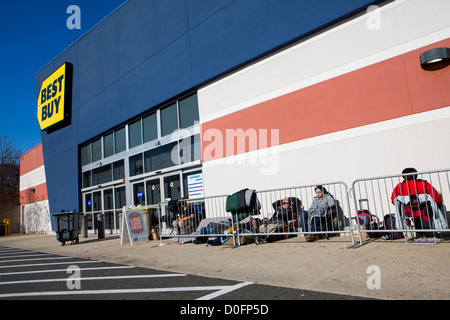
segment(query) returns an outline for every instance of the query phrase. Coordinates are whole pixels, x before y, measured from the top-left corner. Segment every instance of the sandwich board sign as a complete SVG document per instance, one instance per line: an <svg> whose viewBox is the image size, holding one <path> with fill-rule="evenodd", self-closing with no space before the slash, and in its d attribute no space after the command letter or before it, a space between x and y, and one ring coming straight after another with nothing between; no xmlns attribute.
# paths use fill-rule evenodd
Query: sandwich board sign
<svg viewBox="0 0 450 320"><path fill-rule="evenodd" d="M126 209L124 208L123 212L124 212L122 220L122 226L126 225L130 241L132 245L139 242L148 241L148 236L145 224L144 222L143 211L142 209ZM123 229L122 232L122 240L124 239L123 234ZM124 229L126 228L121 228Z"/></svg>

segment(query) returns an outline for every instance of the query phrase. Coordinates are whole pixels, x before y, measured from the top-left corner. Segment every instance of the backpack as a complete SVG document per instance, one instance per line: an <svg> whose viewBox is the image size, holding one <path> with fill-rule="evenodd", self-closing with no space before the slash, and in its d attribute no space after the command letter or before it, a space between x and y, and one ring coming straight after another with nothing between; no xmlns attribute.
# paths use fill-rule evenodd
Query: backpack
<svg viewBox="0 0 450 320"><path fill-rule="evenodd" d="M379 230L379 226L377 217L371 214L369 210L363 209L358 211L359 224L364 225L364 229L367 230ZM377 232L370 232L366 234L368 234L369 238L376 238L381 237L381 233Z"/></svg>
<svg viewBox="0 0 450 320"><path fill-rule="evenodd" d="M396 219L394 214L388 214L384 216L384 222L383 222L385 231L386 230L396 230ZM385 239L388 240L392 240L404 238L401 232L386 232L385 235Z"/></svg>
<svg viewBox="0 0 450 320"><path fill-rule="evenodd" d="M369 226L369 225L372 221L372 219L371 215L369 211L365 209L361 210L358 210L358 214L359 222L360 224L364 224L367 230Z"/></svg>

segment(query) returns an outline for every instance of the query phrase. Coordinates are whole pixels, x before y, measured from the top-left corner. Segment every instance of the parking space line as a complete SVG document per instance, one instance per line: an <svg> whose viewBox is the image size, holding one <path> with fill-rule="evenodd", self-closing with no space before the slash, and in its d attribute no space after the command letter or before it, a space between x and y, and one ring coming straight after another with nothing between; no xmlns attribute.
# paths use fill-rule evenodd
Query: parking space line
<svg viewBox="0 0 450 320"><path fill-rule="evenodd" d="M87 260L85 261L79 261L59 262L48 263L34 264L16 265L12 265L0 266L0 268L11 268L30 267L41 266L58 265L67 264L71 265L74 264L93 263L99 263L102 261Z"/></svg>
<svg viewBox="0 0 450 320"><path fill-rule="evenodd" d="M17 255L1 256L0 254L0 259L6 258L10 258L25 257L42 256L49 256L53 254L34 254L36 253L30 254L22 254L23 252L20 253L23 255ZM5 262L2 260L0 260L0 262Z"/></svg>
<svg viewBox="0 0 450 320"><path fill-rule="evenodd" d="M42 273L63 272L67 272L67 268L65 269L45 270L40 270L26 271L16 272L0 273L0 276L9 276L14 275L33 274ZM110 267L102 267L84 268L80 268L80 271L91 271L99 270L120 269L126 269L137 268L134 266L112 266Z"/></svg>
<svg viewBox="0 0 450 320"><path fill-rule="evenodd" d="M29 252L29 250L18 249L12 248L10 249L4 250L0 250L0 254L5 253L21 252Z"/></svg>
<svg viewBox="0 0 450 320"><path fill-rule="evenodd" d="M205 296L201 297L195 300L210 300L222 295L226 294L244 287L250 285L254 283L250 282L243 282L245 283L240 283L233 286L231 286L223 287L223 289Z"/></svg>
<svg viewBox="0 0 450 320"><path fill-rule="evenodd" d="M14 293L0 294L0 298L11 298L41 296L52 296L59 295L57 296L70 295L91 295L114 294L152 293L171 292L176 292L199 291L221 291L230 288L232 292L237 287L234 285L232 286L212 286L190 287L155 288L129 289L118 289L96 290L82 290L60 291L29 292L19 293Z"/></svg>
<svg viewBox="0 0 450 320"><path fill-rule="evenodd" d="M34 253L39 253L39 252L28 250L13 250L1 251L0 249L0 256L5 255L9 255L7 254L13 255L17 254Z"/></svg>
<svg viewBox="0 0 450 320"><path fill-rule="evenodd" d="M5 261L0 260L0 264L5 263L16 262L33 261L51 260L56 260L67 259L71 257L53 257L51 258L37 258L25 259L7 260L3 260Z"/></svg>
<svg viewBox="0 0 450 320"><path fill-rule="evenodd" d="M106 276L90 277L70 278L46 279L28 280L14 281L0 282L0 285L23 284L35 283L58 282L67 282L68 280L73 281L80 281L103 280L109 280L132 279L155 278L180 277L184 277L187 274L154 274L152 275L136 275L114 276Z"/></svg>

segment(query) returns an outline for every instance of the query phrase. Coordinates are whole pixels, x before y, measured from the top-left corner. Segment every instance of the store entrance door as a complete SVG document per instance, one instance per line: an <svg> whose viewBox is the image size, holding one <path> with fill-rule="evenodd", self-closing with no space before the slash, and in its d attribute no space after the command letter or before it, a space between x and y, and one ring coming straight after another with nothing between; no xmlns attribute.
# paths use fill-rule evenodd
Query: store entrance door
<svg viewBox="0 0 450 320"><path fill-rule="evenodd" d="M160 177L155 179L148 180L144 183L146 183L146 185L147 205L156 205L160 203L161 201L161 186Z"/></svg>
<svg viewBox="0 0 450 320"><path fill-rule="evenodd" d="M165 201L172 200L178 200L182 198L181 177L181 172L171 175L165 176L163 177L164 193L164 199Z"/></svg>
<svg viewBox="0 0 450 320"><path fill-rule="evenodd" d="M122 207L126 205L125 188L124 184L119 186L114 186L101 189L97 189L94 191L83 192L83 212L87 215L88 221L88 231L91 233L97 233L97 215L102 214L105 227L105 231L111 234L119 232L119 214L122 210Z"/></svg>
<svg viewBox="0 0 450 320"><path fill-rule="evenodd" d="M169 175L152 176L152 178L135 182L131 185L133 196L132 195L133 202L133 206L146 206L157 205L161 202L172 200L181 199L182 196L181 175L180 171Z"/></svg>

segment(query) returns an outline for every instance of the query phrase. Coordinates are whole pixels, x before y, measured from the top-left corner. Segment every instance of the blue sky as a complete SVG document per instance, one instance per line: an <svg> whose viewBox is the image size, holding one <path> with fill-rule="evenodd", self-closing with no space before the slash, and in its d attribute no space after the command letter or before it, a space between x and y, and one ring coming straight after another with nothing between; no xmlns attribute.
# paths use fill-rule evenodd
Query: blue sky
<svg viewBox="0 0 450 320"><path fill-rule="evenodd" d="M39 125L37 119L37 95L34 75L43 67L127 0L0 0L0 115L0 134L3 138L6 134L16 148L21 149L22 154L41 142ZM72 15L67 13L67 8L71 5L77 5L81 12L81 30L68 30L66 22Z"/></svg>

